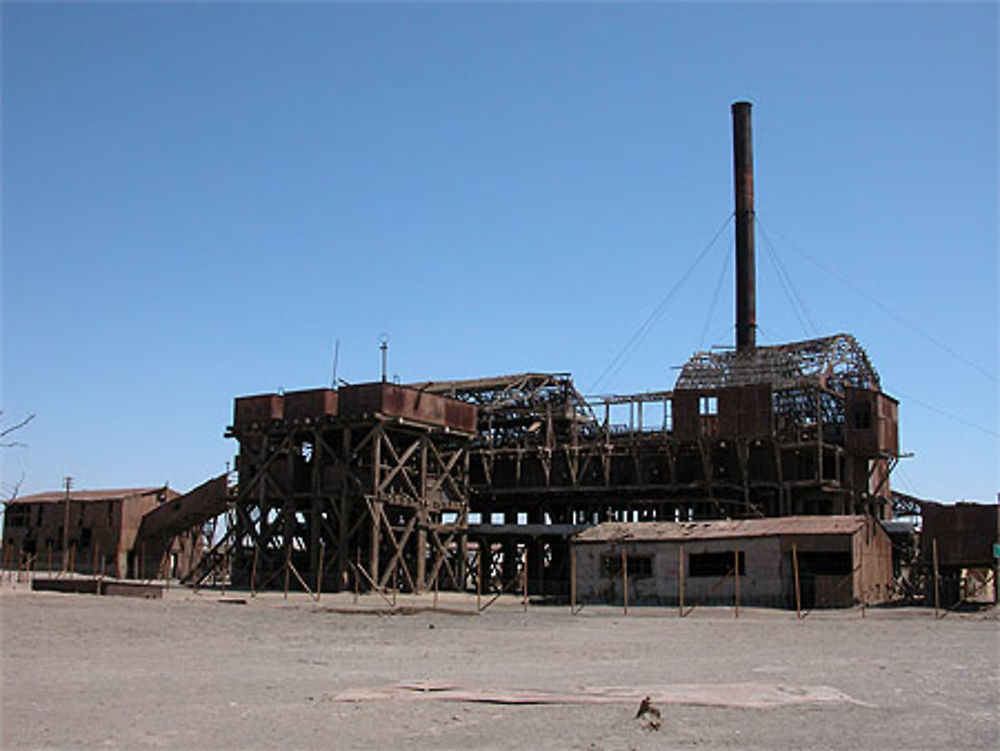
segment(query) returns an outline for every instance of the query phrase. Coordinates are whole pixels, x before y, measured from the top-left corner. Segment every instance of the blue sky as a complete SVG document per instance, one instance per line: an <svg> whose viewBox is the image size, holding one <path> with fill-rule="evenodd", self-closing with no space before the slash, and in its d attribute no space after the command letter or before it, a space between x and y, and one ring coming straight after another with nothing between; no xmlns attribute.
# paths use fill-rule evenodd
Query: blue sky
<svg viewBox="0 0 1000 751"><path fill-rule="evenodd" d="M732 211L730 102L753 101L758 217L758 316L761 344L849 331L865 345L889 392L900 398L901 448L916 454L902 463L893 484L925 498L993 500L998 489L997 5L983 4L190 4L4 4L2 10L2 401L5 422L38 413L20 436L30 447L3 450L3 488L24 477L22 492L56 488L68 473L81 488L165 483L183 491L223 469L237 447L223 437L235 395L329 384L334 341L340 339L339 375L355 382L379 377L378 334L390 334L389 371L404 381L482 376L529 370L571 371L583 391L622 392L669 388L691 352L733 340L732 230L729 226L623 364L598 383L598 377L697 257ZM780 283L778 263L792 280L790 292Z"/></svg>

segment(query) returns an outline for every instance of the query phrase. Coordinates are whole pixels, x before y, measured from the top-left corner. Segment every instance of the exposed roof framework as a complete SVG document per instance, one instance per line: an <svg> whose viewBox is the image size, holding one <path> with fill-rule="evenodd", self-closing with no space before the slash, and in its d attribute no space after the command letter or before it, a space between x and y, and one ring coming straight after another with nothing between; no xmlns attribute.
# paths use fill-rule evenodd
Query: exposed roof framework
<svg viewBox="0 0 1000 751"><path fill-rule="evenodd" d="M769 384L776 389L790 388L810 383L835 392L842 392L845 387L870 388L880 390L880 380L863 347L850 334L838 334L832 336L773 346L758 347L748 352L729 351L696 353L683 367L676 383L675 390L700 390L763 384Z"/></svg>

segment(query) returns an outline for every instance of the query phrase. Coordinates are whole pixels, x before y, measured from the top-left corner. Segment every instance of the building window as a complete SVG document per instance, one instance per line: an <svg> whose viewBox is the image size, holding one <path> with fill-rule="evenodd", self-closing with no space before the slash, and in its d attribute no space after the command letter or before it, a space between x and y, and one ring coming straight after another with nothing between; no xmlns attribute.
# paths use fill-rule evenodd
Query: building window
<svg viewBox="0 0 1000 751"><path fill-rule="evenodd" d="M718 414L718 398L715 396L701 396L699 400L699 413L704 416Z"/></svg>
<svg viewBox="0 0 1000 751"><path fill-rule="evenodd" d="M653 555L627 555L628 574L629 578L642 578L653 577ZM620 553L605 555L602 560L602 573L609 577L620 577L622 573L622 558Z"/></svg>
<svg viewBox="0 0 1000 751"><path fill-rule="evenodd" d="M688 572L690 577L721 577L731 573L734 565L734 551L711 552L690 554L688 560ZM738 557L739 575L746 575L744 551L737 552Z"/></svg>
<svg viewBox="0 0 1000 751"><path fill-rule="evenodd" d="M804 574L827 576L845 576L852 572L852 554L848 552L830 552L818 551L816 552L798 552L798 562L800 570Z"/></svg>
<svg viewBox="0 0 1000 751"><path fill-rule="evenodd" d="M861 404L855 404L852 411L853 423L853 428L859 430L866 430L871 428L871 405L866 402Z"/></svg>
<svg viewBox="0 0 1000 751"><path fill-rule="evenodd" d="M12 528L25 526L27 521L27 507L20 505L12 505L7 507L6 516L6 524Z"/></svg>
<svg viewBox="0 0 1000 751"><path fill-rule="evenodd" d="M80 536L80 547L85 548L89 548L91 544L92 535L92 531L90 527L86 527L81 529Z"/></svg>

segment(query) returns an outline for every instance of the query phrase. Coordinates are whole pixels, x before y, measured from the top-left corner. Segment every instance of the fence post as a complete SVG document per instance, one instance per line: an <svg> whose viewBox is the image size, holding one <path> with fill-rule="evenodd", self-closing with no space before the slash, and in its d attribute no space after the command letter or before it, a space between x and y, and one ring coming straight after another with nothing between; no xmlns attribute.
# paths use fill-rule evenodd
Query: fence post
<svg viewBox="0 0 1000 751"><path fill-rule="evenodd" d="M477 571L476 584L477 608L477 612L481 612L482 581L483 571L483 563L482 559L483 553L483 542L480 540L477 546Z"/></svg>
<svg viewBox="0 0 1000 751"><path fill-rule="evenodd" d="M679 617L684 617L684 567L683 550L682 546L678 545L678 599Z"/></svg>
<svg viewBox="0 0 1000 751"><path fill-rule="evenodd" d="M932 541L933 579L934 577L934 597L935 619L939 618L940 599L939 586L939 565L937 540L935 537Z"/></svg>
<svg viewBox="0 0 1000 751"><path fill-rule="evenodd" d="M575 614L576 600L577 593L576 588L576 550L571 543L570 552L570 598L571 614Z"/></svg>
<svg viewBox="0 0 1000 751"><path fill-rule="evenodd" d="M739 559L739 551L734 549L734 592L735 608L734 617L739 618L740 600L740 582Z"/></svg>
<svg viewBox="0 0 1000 751"><path fill-rule="evenodd" d="M527 613L528 605L528 545L526 542L522 557L523 592L523 597L522 602L523 612Z"/></svg>
<svg viewBox="0 0 1000 751"><path fill-rule="evenodd" d="M801 620L801 595L799 573L799 568L797 552L797 546L794 542L792 545L793 566L794 574L794 586L797 618Z"/></svg>
<svg viewBox="0 0 1000 751"><path fill-rule="evenodd" d="M629 603L628 590L628 578L627 557L627 553L624 546L621 553L622 569L623 597L623 614L627 616Z"/></svg>
<svg viewBox="0 0 1000 751"><path fill-rule="evenodd" d="M316 601L319 602L321 597L321 592L324 569L324 562L325 544L320 544L318 568L316 583Z"/></svg>
<svg viewBox="0 0 1000 751"><path fill-rule="evenodd" d="M284 599L287 600L288 596L290 581L291 546L291 540L286 540L286 551L284 573Z"/></svg>
<svg viewBox="0 0 1000 751"><path fill-rule="evenodd" d="M393 589L392 604L395 608L397 602L398 582L398 578L399 560L398 557L393 570Z"/></svg>

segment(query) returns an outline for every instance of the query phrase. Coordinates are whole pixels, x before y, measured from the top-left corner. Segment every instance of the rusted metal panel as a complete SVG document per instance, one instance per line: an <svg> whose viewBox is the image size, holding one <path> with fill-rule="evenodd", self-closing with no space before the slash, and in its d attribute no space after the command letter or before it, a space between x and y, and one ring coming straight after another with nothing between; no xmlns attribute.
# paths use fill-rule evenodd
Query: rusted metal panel
<svg viewBox="0 0 1000 751"><path fill-rule="evenodd" d="M606 522L586 530L575 537L573 541L583 543L613 541L666 540L692 540L776 536L852 535L865 527L866 518L858 516L791 516L762 519L727 520L696 522Z"/></svg>
<svg viewBox="0 0 1000 751"><path fill-rule="evenodd" d="M679 438L695 438L700 434L699 415L699 396L697 392L689 391L685 392L675 392L672 399L673 433Z"/></svg>
<svg viewBox="0 0 1000 751"><path fill-rule="evenodd" d="M923 524L921 554L924 563L930 565L932 557L932 541L936 540L940 567L990 568L997 564L993 554L993 544L1000 541L1000 506L993 504L960 503L952 506L926 502L922 506Z"/></svg>
<svg viewBox="0 0 1000 751"><path fill-rule="evenodd" d="M255 422L264 423L283 419L284 397L279 394L272 393L252 396L239 397L234 400L234 426L247 426Z"/></svg>
<svg viewBox="0 0 1000 751"><path fill-rule="evenodd" d="M742 407L742 390L738 388L728 388L718 390L718 419L720 435L727 436L737 436L740 432L740 427Z"/></svg>
<svg viewBox="0 0 1000 751"><path fill-rule="evenodd" d="M450 426L456 427L464 431L471 432L477 430L478 416L478 408L473 405L449 399L445 401L445 422Z"/></svg>
<svg viewBox="0 0 1000 751"><path fill-rule="evenodd" d="M294 422L336 416L338 412L338 392L332 389L313 389L289 392L284 393L284 419Z"/></svg>
<svg viewBox="0 0 1000 751"><path fill-rule="evenodd" d="M745 387L740 390L740 405L739 434L745 436L768 436L773 434L773 399L771 387L766 384Z"/></svg>
<svg viewBox="0 0 1000 751"><path fill-rule="evenodd" d="M142 515L138 529L136 540L132 547L158 539L169 539L226 511L228 499L228 482L226 474L222 474L198 486L189 492L151 509Z"/></svg>
<svg viewBox="0 0 1000 751"><path fill-rule="evenodd" d="M395 384L385 383L372 383L344 387L340 390L339 403L340 416L358 418L378 414L393 416L424 423L445 426L467 432L476 431L478 411L476 406Z"/></svg>
<svg viewBox="0 0 1000 751"><path fill-rule="evenodd" d="M894 456L898 454L898 403L891 397L881 392L868 389L846 388L845 393L845 446L849 451L866 456Z"/></svg>
<svg viewBox="0 0 1000 751"><path fill-rule="evenodd" d="M718 409L719 435L724 437L735 436L760 436L772 434L773 413L771 388L768 384L757 385L727 388L718 390Z"/></svg>

